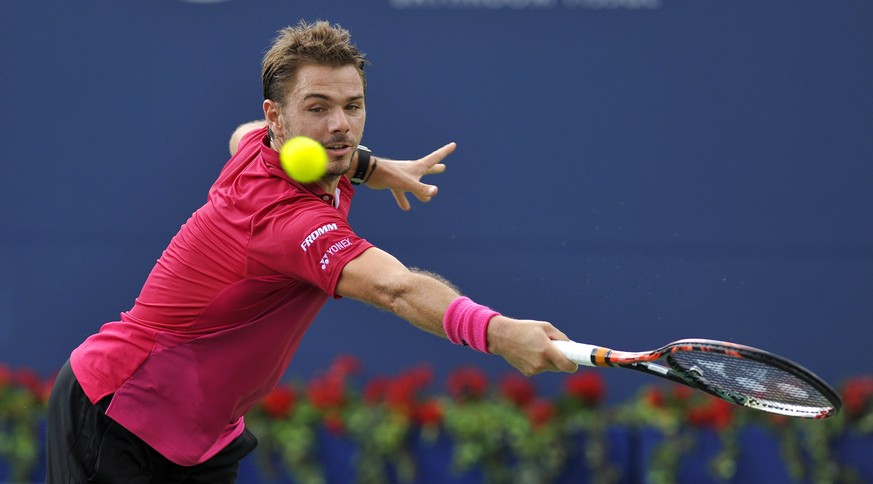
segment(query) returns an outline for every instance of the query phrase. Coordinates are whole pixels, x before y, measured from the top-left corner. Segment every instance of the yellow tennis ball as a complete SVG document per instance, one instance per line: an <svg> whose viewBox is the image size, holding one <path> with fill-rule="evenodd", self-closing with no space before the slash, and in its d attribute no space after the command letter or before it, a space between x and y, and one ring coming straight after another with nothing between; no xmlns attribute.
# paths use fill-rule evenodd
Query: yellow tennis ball
<svg viewBox="0 0 873 484"><path fill-rule="evenodd" d="M287 141L280 150L280 162L283 169L292 179L302 183L309 183L319 180L326 172L328 161L328 157L325 149L320 143L308 137L298 136Z"/></svg>

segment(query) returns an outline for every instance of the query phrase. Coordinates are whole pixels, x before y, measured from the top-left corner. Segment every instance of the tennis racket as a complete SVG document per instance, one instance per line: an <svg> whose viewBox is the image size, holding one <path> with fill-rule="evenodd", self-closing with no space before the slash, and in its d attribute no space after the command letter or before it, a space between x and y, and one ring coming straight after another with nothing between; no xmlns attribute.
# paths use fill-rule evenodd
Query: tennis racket
<svg viewBox="0 0 873 484"><path fill-rule="evenodd" d="M704 339L683 339L649 352L624 352L598 346L567 341L552 341L568 359L582 365L600 367L622 367L661 377L705 392L735 404L767 412L794 417L819 419L829 417L837 413L841 406L840 397L826 382L801 366L783 357L752 347L726 342ZM662 358L667 366L654 362Z"/></svg>

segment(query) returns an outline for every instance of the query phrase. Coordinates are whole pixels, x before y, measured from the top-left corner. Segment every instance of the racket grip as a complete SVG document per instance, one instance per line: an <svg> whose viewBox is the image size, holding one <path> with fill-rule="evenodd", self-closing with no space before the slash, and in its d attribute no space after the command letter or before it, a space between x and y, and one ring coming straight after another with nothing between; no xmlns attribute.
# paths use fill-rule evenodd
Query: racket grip
<svg viewBox="0 0 873 484"><path fill-rule="evenodd" d="M580 365L591 366L598 366L591 360L596 350L601 348L597 346L569 341L552 340L552 344L556 346L562 353L567 358Z"/></svg>

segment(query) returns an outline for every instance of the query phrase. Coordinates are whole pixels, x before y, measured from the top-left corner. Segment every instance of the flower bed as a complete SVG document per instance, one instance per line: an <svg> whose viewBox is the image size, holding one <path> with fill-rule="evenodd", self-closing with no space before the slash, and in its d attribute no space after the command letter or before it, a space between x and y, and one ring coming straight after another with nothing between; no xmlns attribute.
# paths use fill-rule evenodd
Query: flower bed
<svg viewBox="0 0 873 484"><path fill-rule="evenodd" d="M744 459L742 444L751 440L769 439L789 478L811 482L861 482L872 477L843 462L832 452L849 435L873 440L873 377L863 376L848 380L842 387L844 410L832 419L814 421L788 418L744 409L680 385L671 384L647 386L630 402L614 406L604 406L605 386L599 370L583 370L564 377L562 393L548 398L537 394L532 381L517 374L508 374L492 382L478 368L459 368L449 375L442 388L434 385L432 372L426 367L409 369L391 377L378 377L365 382L356 381L361 372L360 362L351 356L341 356L323 373L310 381L282 384L247 417L247 423L260 438L260 454L280 456L280 460L262 461L302 482L323 482L325 477L318 459L317 442L320 428L353 444L357 450L355 461L357 476L361 482L415 482L418 472L414 449L447 437L451 442L451 467L457 476L477 469L488 482L553 482L561 479L580 457L589 482L619 482L624 478L626 462L615 462L614 457L631 451L619 449L622 437L636 441L646 482L675 482L683 477L683 458L702 459L706 473L714 480L736 479L740 460ZM712 446L716 450L701 458L700 445ZM625 429L617 438L616 429Z"/></svg>
<svg viewBox="0 0 873 484"><path fill-rule="evenodd" d="M714 481L738 479L755 470L747 465L749 442L767 441L762 447L781 463L780 469L791 480L809 482L864 482L873 480L867 450L851 463L843 460L847 445L873 449L873 375L849 379L839 388L845 405L836 417L819 421L791 419L743 409L676 384L654 385L643 388L636 397L620 405L604 405L605 387L600 371L584 369L564 377L562 391L550 397L538 395L532 381L512 372L493 380L475 367L458 368L439 386L428 367L411 368L394 375L360 381L362 363L352 356L339 356L327 370L308 380L282 383L245 417L247 424L259 438L259 449L250 457L265 480L288 476L295 482L327 482L325 439L354 456L351 472L359 482L415 482L429 471L421 456L430 452L445 453L452 476L478 475L477 482L559 482L570 473L585 473L587 482L628 482L628 463L633 460L646 483L686 481L689 472L703 472ZM0 461L0 480L22 481L39 479L45 406L51 384L28 369L13 370L0 363Z"/></svg>

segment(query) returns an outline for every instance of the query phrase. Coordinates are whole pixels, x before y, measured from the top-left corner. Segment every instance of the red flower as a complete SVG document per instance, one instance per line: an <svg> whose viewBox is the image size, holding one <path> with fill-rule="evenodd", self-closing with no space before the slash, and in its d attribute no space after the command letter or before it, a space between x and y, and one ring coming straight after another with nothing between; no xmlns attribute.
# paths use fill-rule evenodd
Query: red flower
<svg viewBox="0 0 873 484"><path fill-rule="evenodd" d="M437 425L442 421L443 415L442 405L436 400L430 400L420 405L415 409L414 418L416 423L422 426Z"/></svg>
<svg viewBox="0 0 873 484"><path fill-rule="evenodd" d="M42 385L40 391L40 395L42 403L48 403L55 381L57 377L57 371L52 376L42 382Z"/></svg>
<svg viewBox="0 0 873 484"><path fill-rule="evenodd" d="M518 406L522 407L528 404L536 395L536 391L532 382L528 379L516 373L510 373L503 377L500 382L500 390L503 397L509 400Z"/></svg>
<svg viewBox="0 0 873 484"><path fill-rule="evenodd" d="M710 421L711 417L711 413L707 407L703 406L695 406L697 407L690 408L687 413L687 419L692 425L700 427L708 425Z"/></svg>
<svg viewBox="0 0 873 484"><path fill-rule="evenodd" d="M481 399L486 394L488 387L487 377L480 369L473 367L467 367L465 368L460 368L451 373L446 382L447 392L457 401L461 401Z"/></svg>
<svg viewBox="0 0 873 484"><path fill-rule="evenodd" d="M12 376L13 381L18 385L27 389L27 391L37 399L40 401L45 393L45 384L36 372L29 368L20 368L13 373Z"/></svg>
<svg viewBox="0 0 873 484"><path fill-rule="evenodd" d="M387 390L391 382L387 378L381 377L376 377L368 382L364 389L362 398L365 403L370 404L375 404L381 402L386 396Z"/></svg>
<svg viewBox="0 0 873 484"><path fill-rule="evenodd" d="M432 379L432 370L428 367L421 367L409 371L400 375L392 381L388 382L384 396L386 402L391 406L404 412L411 417L414 411L414 408L418 400L420 391L428 385Z"/></svg>
<svg viewBox="0 0 873 484"><path fill-rule="evenodd" d="M733 421L735 408L734 404L728 402L720 399L713 399L712 405L713 407L713 426L717 429L723 429L731 425Z"/></svg>
<svg viewBox="0 0 873 484"><path fill-rule="evenodd" d="M285 386L278 386L269 393L262 401L262 407L265 413L271 417L277 419L282 419L286 417L290 414L296 400L296 395L292 388Z"/></svg>
<svg viewBox="0 0 873 484"><path fill-rule="evenodd" d="M389 383L385 393L385 402L392 408L402 412L410 417L416 402L416 388L410 384L408 380L399 379Z"/></svg>
<svg viewBox="0 0 873 484"><path fill-rule="evenodd" d="M323 409L340 406L344 404L346 399L344 384L345 380L330 374L324 377L312 379L307 386L307 396L312 405L319 409Z"/></svg>
<svg viewBox="0 0 873 484"><path fill-rule="evenodd" d="M43 393L44 385L40 377L34 370L28 368L24 368L16 371L13 376L14 382L26 388L35 396L40 397Z"/></svg>
<svg viewBox="0 0 873 484"><path fill-rule="evenodd" d="M847 381L843 388L842 397L845 411L848 417L853 418L861 417L873 403L873 376L866 376L864 377L858 377Z"/></svg>
<svg viewBox="0 0 873 484"><path fill-rule="evenodd" d="M583 371L571 375L566 378L564 382L564 387L567 394L583 403L591 405L595 405L599 403L603 400L605 392L605 387L600 373L596 371Z"/></svg>
<svg viewBox="0 0 873 484"><path fill-rule="evenodd" d="M529 403L525 408L525 412L533 428L537 428L549 422L555 414L555 406L551 401L543 399L536 399Z"/></svg>
<svg viewBox="0 0 873 484"><path fill-rule="evenodd" d="M338 412L332 411L323 416L323 424L326 429L330 432L334 434L342 434L345 430L345 423L341 415Z"/></svg>
<svg viewBox="0 0 873 484"><path fill-rule="evenodd" d="M693 425L701 427L710 427L716 429L723 429L729 426L733 421L733 404L723 400L712 397L707 399L707 403L690 408L687 415L688 421Z"/></svg>
<svg viewBox="0 0 873 484"><path fill-rule="evenodd" d="M657 408L663 407L665 403L665 398L661 388L657 387L649 387L644 394L644 398L647 403L651 406Z"/></svg>
<svg viewBox="0 0 873 484"><path fill-rule="evenodd" d="M687 402L694 394L694 390L687 386L681 384L677 384L673 386L673 390L672 395L675 401L680 404Z"/></svg>
<svg viewBox="0 0 873 484"><path fill-rule="evenodd" d="M344 379L351 375L357 374L361 371L362 365L361 361L354 356L345 354L347 355L341 355L335 358L328 370L329 373L339 378Z"/></svg>
<svg viewBox="0 0 873 484"><path fill-rule="evenodd" d="M6 364L0 363L0 389L7 387L13 379L13 373L9 367Z"/></svg>
<svg viewBox="0 0 873 484"><path fill-rule="evenodd" d="M408 376L414 383L419 389L423 389L431 384L433 380L433 369L429 366L424 365L410 371Z"/></svg>

